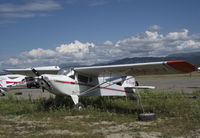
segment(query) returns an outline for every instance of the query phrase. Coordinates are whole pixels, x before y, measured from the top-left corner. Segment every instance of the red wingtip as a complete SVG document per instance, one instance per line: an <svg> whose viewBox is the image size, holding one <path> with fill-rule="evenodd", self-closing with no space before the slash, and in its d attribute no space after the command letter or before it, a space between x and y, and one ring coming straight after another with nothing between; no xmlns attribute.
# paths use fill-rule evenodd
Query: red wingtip
<svg viewBox="0 0 200 138"><path fill-rule="evenodd" d="M167 61L167 65L168 65L176 70L177 70L184 73L189 73L195 71L196 71L196 67L190 63L185 61Z"/></svg>

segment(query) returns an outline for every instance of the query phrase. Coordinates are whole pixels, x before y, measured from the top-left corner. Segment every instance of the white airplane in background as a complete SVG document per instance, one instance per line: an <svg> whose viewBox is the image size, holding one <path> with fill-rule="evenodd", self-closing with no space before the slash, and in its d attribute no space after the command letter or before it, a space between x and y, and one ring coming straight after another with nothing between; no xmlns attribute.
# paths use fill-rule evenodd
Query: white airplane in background
<svg viewBox="0 0 200 138"><path fill-rule="evenodd" d="M25 71L23 74L24 75L16 74L12 74L4 75L0 76L0 93L3 97L4 96L6 91L8 91L12 89L29 88L30 88L32 84L31 84L34 79L35 78L31 79L31 83L29 78L32 77L30 73L28 78ZM50 74L54 73L53 74L57 73L60 69L58 66L49 66L45 67L38 67L34 68L37 69L37 70L42 72L44 71L49 73ZM53 70L53 72L49 72L52 70Z"/></svg>
<svg viewBox="0 0 200 138"><path fill-rule="evenodd" d="M185 61L165 61L163 62L155 62L132 64L113 65L101 66L79 67L68 69L62 69L57 75L48 74L48 71L40 71L35 68L29 69L6 69L5 71L13 73L31 75L39 76L40 80L40 86L44 89L48 90L49 92L59 96L71 96L72 99L75 105L79 105L79 97L82 96L129 96L133 95L136 89L144 88L155 88L152 86L136 86L135 76L144 75L155 75L172 74L189 73L195 71L196 67L189 63Z"/></svg>
<svg viewBox="0 0 200 138"><path fill-rule="evenodd" d="M7 91L12 88L18 88L18 87L22 88L26 86L26 82L25 77L27 76L21 75L10 74L8 75L4 75L0 76L0 93L3 97L5 95L5 91Z"/></svg>

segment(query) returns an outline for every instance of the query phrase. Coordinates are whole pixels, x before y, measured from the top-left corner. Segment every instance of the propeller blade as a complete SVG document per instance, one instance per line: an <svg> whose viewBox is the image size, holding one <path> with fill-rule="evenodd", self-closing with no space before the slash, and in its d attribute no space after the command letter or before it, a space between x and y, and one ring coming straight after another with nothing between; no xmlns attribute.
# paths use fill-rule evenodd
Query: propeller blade
<svg viewBox="0 0 200 138"><path fill-rule="evenodd" d="M36 70L33 68L32 67L32 71L36 76L40 76L40 73Z"/></svg>
<svg viewBox="0 0 200 138"><path fill-rule="evenodd" d="M37 76L39 76L40 81L41 79L40 85L42 88L43 93L45 88L46 87L41 86L44 85L41 83L45 83L50 89L51 86L50 85L43 77L36 69L32 68L32 72Z"/></svg>
<svg viewBox="0 0 200 138"><path fill-rule="evenodd" d="M49 83L42 77L44 76L40 76L39 78L42 82L40 83L44 83L49 87L51 87Z"/></svg>

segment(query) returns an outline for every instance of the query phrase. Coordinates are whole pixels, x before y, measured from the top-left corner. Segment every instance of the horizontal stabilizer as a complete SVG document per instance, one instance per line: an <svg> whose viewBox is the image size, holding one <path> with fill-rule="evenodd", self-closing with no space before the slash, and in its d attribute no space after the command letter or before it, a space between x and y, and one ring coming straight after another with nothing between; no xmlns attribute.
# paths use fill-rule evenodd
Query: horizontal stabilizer
<svg viewBox="0 0 200 138"><path fill-rule="evenodd" d="M132 88L134 89L155 89L155 86L136 86L134 87Z"/></svg>

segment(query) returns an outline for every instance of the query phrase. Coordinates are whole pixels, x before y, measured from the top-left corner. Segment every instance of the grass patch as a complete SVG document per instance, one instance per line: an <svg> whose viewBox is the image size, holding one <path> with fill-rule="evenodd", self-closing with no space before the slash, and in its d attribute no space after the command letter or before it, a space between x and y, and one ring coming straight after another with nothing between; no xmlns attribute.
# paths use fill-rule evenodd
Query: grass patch
<svg viewBox="0 0 200 138"><path fill-rule="evenodd" d="M196 91L191 94L186 94L178 92L173 92L151 91L148 90L140 92L141 99L145 112L152 112L156 113L158 120L148 124L138 123L137 115L143 111L138 100L137 96L129 97L81 97L80 101L86 107L81 111L76 110L70 97L66 97L62 99L57 99L53 98L32 100L31 97L29 100L17 99L14 95L9 95L4 98L0 98L0 135L7 137L14 136L16 137L22 135L29 137L47 137L45 136L54 137L63 137L67 136L72 137L87 137L85 136L103 137L109 134L122 133L130 133L134 136L133 132L160 132L164 136L190 136L200 128L200 91ZM189 98L192 96L196 96L198 98Z"/></svg>

